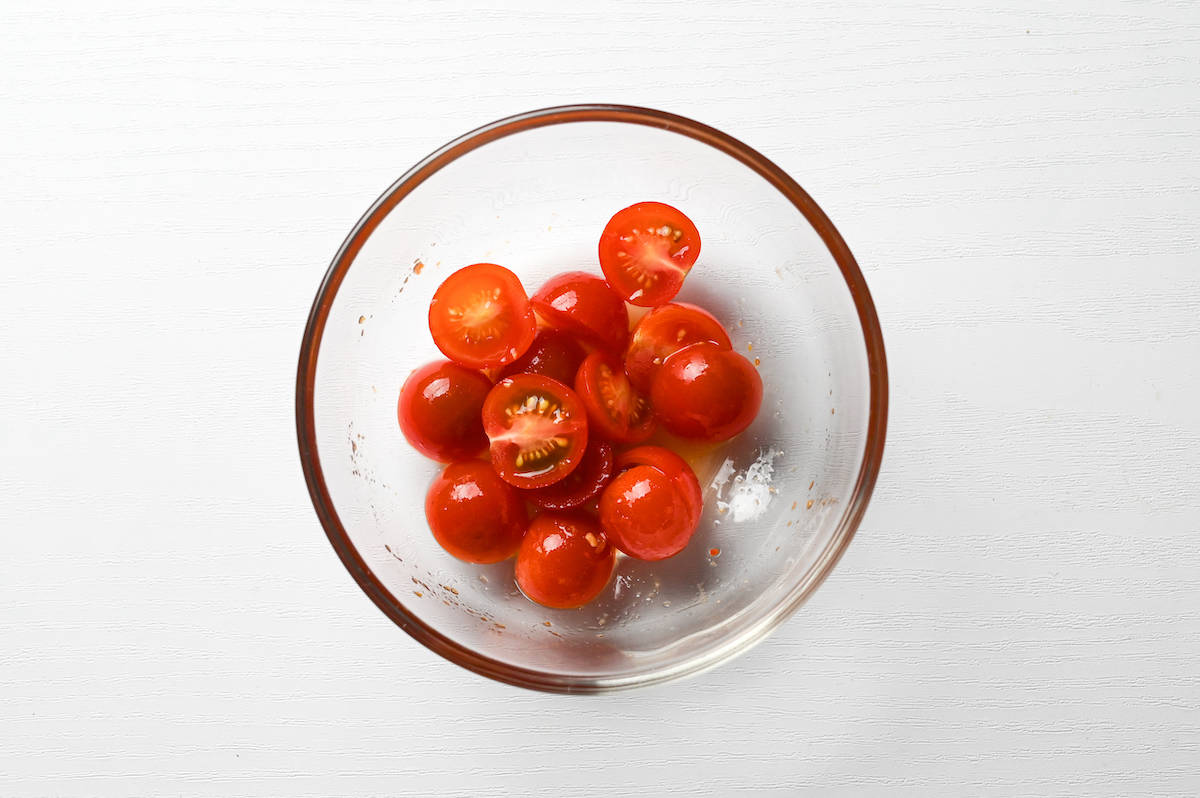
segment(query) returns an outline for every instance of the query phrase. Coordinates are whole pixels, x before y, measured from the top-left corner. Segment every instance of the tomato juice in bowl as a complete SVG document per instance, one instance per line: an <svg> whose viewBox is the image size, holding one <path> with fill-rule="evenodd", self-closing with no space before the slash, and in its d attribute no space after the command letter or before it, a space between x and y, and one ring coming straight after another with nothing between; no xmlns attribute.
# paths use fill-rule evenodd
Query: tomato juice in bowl
<svg viewBox="0 0 1200 798"><path fill-rule="evenodd" d="M374 602L415 638L456 663L504 681L551 691L595 691L647 684L701 670L747 648L790 614L827 574L858 525L879 465L886 417L886 369L878 326L862 276L836 230L798 186L765 158L712 128L659 112L612 106L580 106L536 112L497 122L444 146L398 181L357 225L326 275L306 331L297 383L297 418L303 466L319 517L340 558ZM396 396L411 369L441 356L429 338L427 310L440 284L455 270L471 263L495 263L514 273L531 294L554 276L573 269L597 274L596 237L614 211L648 198L684 209L705 238L676 301L707 309L728 331L731 348L755 366L762 380L762 410L750 426L723 448L697 447L686 453L696 466L705 506L693 541L679 555L659 561L626 559L597 600L580 609L551 609L531 603L513 584L512 562L476 565L449 558L430 534L421 512L427 487L441 468L410 448L396 423Z"/></svg>

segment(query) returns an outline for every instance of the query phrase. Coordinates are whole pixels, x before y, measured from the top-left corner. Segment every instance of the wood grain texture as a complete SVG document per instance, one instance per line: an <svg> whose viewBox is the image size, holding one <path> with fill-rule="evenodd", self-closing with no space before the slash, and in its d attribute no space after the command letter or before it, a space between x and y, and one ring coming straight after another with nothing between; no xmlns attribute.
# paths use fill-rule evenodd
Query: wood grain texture
<svg viewBox="0 0 1200 798"><path fill-rule="evenodd" d="M884 14L872 2L694 2L567 4L544 2L7 4L0 27L0 212L6 238L0 280L0 628L0 794L7 796L784 795L1195 795L1200 792L1200 312L1200 9L1193 2L1017 2L1004 11L937 0ZM453 135L517 110L573 101L616 101L661 107L709 122L753 144L789 170L828 211L862 262L883 319L892 370L893 410L884 472L860 534L832 578L796 617L746 657L682 684L587 700L531 694L473 677L423 650L376 611L340 567L311 512L295 454L290 394L303 319L325 265L356 217L401 170Z"/></svg>

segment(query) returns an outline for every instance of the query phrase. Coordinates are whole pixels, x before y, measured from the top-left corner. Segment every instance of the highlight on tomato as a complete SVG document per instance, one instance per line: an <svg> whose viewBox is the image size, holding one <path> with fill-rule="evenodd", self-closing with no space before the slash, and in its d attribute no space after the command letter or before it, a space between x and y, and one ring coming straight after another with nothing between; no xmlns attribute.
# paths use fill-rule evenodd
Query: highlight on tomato
<svg viewBox="0 0 1200 798"><path fill-rule="evenodd" d="M530 524L518 552L515 569L516 582L523 593L533 601L551 608L568 609L582 606L598 596L610 580L615 564L615 551L595 521L580 513L542 513Z"/></svg>
<svg viewBox="0 0 1200 798"><path fill-rule="evenodd" d="M427 492L425 504L426 518L433 536L444 549L458 559L474 563L495 563L513 556L520 546L528 521L523 502L515 489L500 478L486 461L469 460L450 465L434 479Z"/></svg>
<svg viewBox="0 0 1200 798"><path fill-rule="evenodd" d="M546 282L533 296L532 303L535 310L549 323L555 327L575 334L601 347L616 352L623 351L629 336L629 324L628 311L622 298L600 277L581 271L574 271L557 275Z"/></svg>
<svg viewBox="0 0 1200 798"><path fill-rule="evenodd" d="M397 415L401 430L408 442L423 455L442 462L471 458L483 452L488 444L480 415L484 400L492 388L492 382L482 373L448 361L437 361L426 364L412 372L402 385L397 406Z"/></svg>
<svg viewBox="0 0 1200 798"><path fill-rule="evenodd" d="M682 437L715 442L727 440L742 432L754 421L762 401L763 389L761 378L756 368L741 355L712 343L694 344L670 356L655 375L651 391L651 399L657 418L667 430Z"/></svg>

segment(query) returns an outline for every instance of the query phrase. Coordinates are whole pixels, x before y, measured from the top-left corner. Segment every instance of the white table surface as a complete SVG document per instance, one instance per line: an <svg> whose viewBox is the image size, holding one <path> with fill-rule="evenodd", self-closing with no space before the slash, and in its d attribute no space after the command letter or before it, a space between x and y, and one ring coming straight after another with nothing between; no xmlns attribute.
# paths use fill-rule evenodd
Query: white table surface
<svg viewBox="0 0 1200 798"><path fill-rule="evenodd" d="M470 3L6 3L0 24L0 531L0 796L789 795L1197 795L1200 785L1200 7L1191 2L925 3L884 14L874 2L689 2L603 5ZM831 578L795 617L749 655L689 681L607 697L549 697L486 681L429 654L375 609L339 564L310 507L295 451L292 394L298 342L315 288L345 232L380 191L422 154L471 127L523 109L576 101L614 101L665 108L718 126L775 158L820 201L859 257L880 311L891 365L892 411L884 469L861 531Z"/></svg>

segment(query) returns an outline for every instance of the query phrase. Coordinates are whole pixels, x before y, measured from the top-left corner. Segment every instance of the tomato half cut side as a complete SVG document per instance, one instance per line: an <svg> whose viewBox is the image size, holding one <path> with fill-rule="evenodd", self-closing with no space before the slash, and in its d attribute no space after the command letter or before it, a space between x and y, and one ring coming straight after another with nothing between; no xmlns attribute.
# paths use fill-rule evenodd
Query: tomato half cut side
<svg viewBox="0 0 1200 798"><path fill-rule="evenodd" d="M638 466L647 466L655 468L664 473L676 486L691 510L697 524L703 509L703 493L699 481L690 465L676 453L662 446L647 445L633 448L624 452L617 458L616 469L619 472Z"/></svg>
<svg viewBox="0 0 1200 798"><path fill-rule="evenodd" d="M599 346L620 353L627 343L629 334L628 310L623 300L602 278L586 272L574 271L557 275L546 282L533 296L532 303L536 311L553 326L573 333Z"/></svg>
<svg viewBox="0 0 1200 798"><path fill-rule="evenodd" d="M611 482L602 495L599 508L601 526L615 546L629 556L645 560L661 560L673 556L683 550L695 532L699 517L676 481L657 468L646 465L638 465L621 473Z"/></svg>
<svg viewBox="0 0 1200 798"><path fill-rule="evenodd" d="M643 441L653 433L656 423L653 411L647 398L633 387L626 376L622 366L612 355L602 351L596 351L589 355L581 365L575 379L576 391L582 400L590 422L599 433L611 440L623 443L637 443Z"/></svg>
<svg viewBox="0 0 1200 798"><path fill-rule="evenodd" d="M575 375L586 354L582 346L569 334L560 330L546 328L538 331L537 335L525 354L503 368L498 377L502 378L524 373L541 374L568 385L573 384Z"/></svg>
<svg viewBox="0 0 1200 798"><path fill-rule="evenodd" d="M731 340L726 330L714 316L702 308L687 303L670 303L653 309L639 321L632 334L625 356L625 370L631 382L644 393L649 393L655 373L670 355L694 343L711 342L726 349L731 349Z"/></svg>
<svg viewBox="0 0 1200 798"><path fill-rule="evenodd" d="M444 549L458 559L474 563L495 563L516 554L529 521L517 490L499 478L486 461L469 460L449 465L433 482L427 492L425 504L426 518L433 536Z"/></svg>
<svg viewBox="0 0 1200 798"><path fill-rule="evenodd" d="M668 358L654 378L651 396L656 415L666 429L681 437L710 441L728 440L743 431L754 421L762 402L763 388L761 377L755 367L742 355L710 343L698 343L679 351Z"/></svg>
<svg viewBox="0 0 1200 798"><path fill-rule="evenodd" d="M535 337L537 322L524 288L515 274L496 264L481 263L468 266L453 273L439 286L429 306L428 317L429 326L435 345L450 359L474 369L502 366L515 360L525 353Z"/></svg>
<svg viewBox="0 0 1200 798"><path fill-rule="evenodd" d="M546 487L525 491L522 495L541 509L558 511L573 510L584 506L598 497L613 476L615 461L612 444L590 435L587 450L579 465L564 478Z"/></svg>
<svg viewBox="0 0 1200 798"><path fill-rule="evenodd" d="M701 242L697 228L687 216L672 206L656 202L642 202L618 211L609 221L600 238L598 256L602 270L609 285L633 305L652 307L667 303L677 294L700 252Z"/></svg>
<svg viewBox="0 0 1200 798"><path fill-rule="evenodd" d="M497 474L508 483L520 488L541 488L563 479L579 465L587 448L588 430L585 408L576 393L565 385L542 375L523 374L503 379L495 385L485 400L482 411L484 430L489 439L491 462Z"/></svg>
<svg viewBox="0 0 1200 798"><path fill-rule="evenodd" d="M615 550L594 520L580 513L546 513L539 516L530 524L517 555L515 577L518 586L528 598L547 607L565 609L581 606L596 598L609 582L615 566Z"/></svg>

